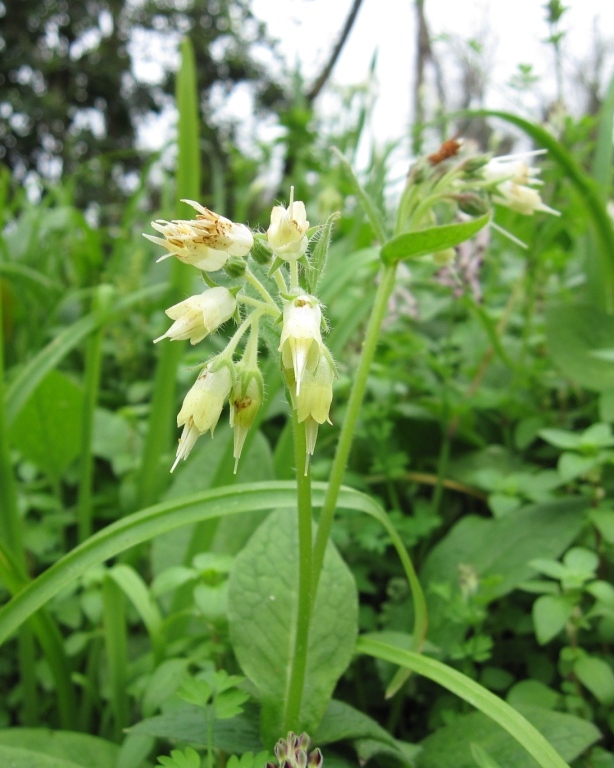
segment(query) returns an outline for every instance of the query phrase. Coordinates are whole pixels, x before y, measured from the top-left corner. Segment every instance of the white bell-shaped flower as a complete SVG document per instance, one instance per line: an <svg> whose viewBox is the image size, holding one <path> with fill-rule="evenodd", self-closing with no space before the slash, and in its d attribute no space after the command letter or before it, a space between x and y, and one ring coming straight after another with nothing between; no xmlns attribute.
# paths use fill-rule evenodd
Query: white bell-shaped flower
<svg viewBox="0 0 614 768"><path fill-rule="evenodd" d="M235 296L227 288L218 286L207 290L198 295L190 297L166 310L166 314L175 321L163 335L155 339L154 344L165 338L173 340L183 340L188 339L194 345L213 332L233 316L237 304Z"/></svg>
<svg viewBox="0 0 614 768"><path fill-rule="evenodd" d="M309 227L309 222L306 217L306 211L304 203L300 201L294 201L294 187L291 187L290 202L287 209L282 206L272 207L270 225L267 231L267 240L275 256L286 261L295 261L305 254L308 244L306 233Z"/></svg>
<svg viewBox="0 0 614 768"><path fill-rule="evenodd" d="M308 295L300 295L286 303L283 312L283 323L279 349L281 353L283 366L287 369L293 368L296 385L296 394L300 393L301 382L306 370L313 370L318 362L322 345L321 333L320 329L322 318L320 306L317 299Z"/></svg>

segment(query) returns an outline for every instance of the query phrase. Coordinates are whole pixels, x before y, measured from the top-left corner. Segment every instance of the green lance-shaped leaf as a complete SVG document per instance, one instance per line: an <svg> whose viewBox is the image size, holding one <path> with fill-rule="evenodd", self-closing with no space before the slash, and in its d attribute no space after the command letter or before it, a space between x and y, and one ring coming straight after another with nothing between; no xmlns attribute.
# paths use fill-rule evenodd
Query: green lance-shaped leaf
<svg viewBox="0 0 614 768"><path fill-rule="evenodd" d="M100 313L95 311L81 318L63 331L41 350L24 366L6 389L5 400L8 425L12 424L40 382L50 370L103 322L116 322L123 319L124 313L145 301L156 299L163 294L166 289L165 284L157 284L145 288L117 301L113 306L113 314L107 318L102 317Z"/></svg>
<svg viewBox="0 0 614 768"><path fill-rule="evenodd" d="M295 642L298 590L298 531L295 509L277 511L268 517L235 560L229 583L229 615L231 639L243 671L259 689L263 705L262 728L264 745L272 746L284 728L290 727L297 732L315 730L330 701L336 682L351 661L357 632L358 599L354 578L332 545L327 549L309 633L305 685L298 723L286 723L285 709L287 705Z"/></svg>
<svg viewBox="0 0 614 768"><path fill-rule="evenodd" d="M296 484L292 481L269 481L233 487L218 488L153 506L128 516L106 527L75 548L25 587L8 603L0 609L0 645L35 612L94 565L101 563L137 545L182 526L222 517L229 517L244 512L283 508L294 508L296 504ZM379 504L367 495L348 488L341 488L337 508L360 511L376 518L383 524L389 526L390 522ZM410 560L397 535L393 543L401 558L408 579L415 579ZM322 483L313 483L313 503L315 507L322 506L326 485Z"/></svg>
<svg viewBox="0 0 614 768"><path fill-rule="evenodd" d="M357 643L357 651L364 654L406 667L441 685L449 691L475 707L501 726L529 752L541 768L569 768L569 766L538 730L516 710L501 699L462 673L436 660L394 646L377 639L377 635L360 637ZM594 729L595 739L599 733Z"/></svg>
<svg viewBox="0 0 614 768"><path fill-rule="evenodd" d="M384 263L390 264L404 260L421 257L451 248L471 238L491 221L489 213L466 222L456 223L431 227L421 230L403 233L386 242L381 250L381 258Z"/></svg>

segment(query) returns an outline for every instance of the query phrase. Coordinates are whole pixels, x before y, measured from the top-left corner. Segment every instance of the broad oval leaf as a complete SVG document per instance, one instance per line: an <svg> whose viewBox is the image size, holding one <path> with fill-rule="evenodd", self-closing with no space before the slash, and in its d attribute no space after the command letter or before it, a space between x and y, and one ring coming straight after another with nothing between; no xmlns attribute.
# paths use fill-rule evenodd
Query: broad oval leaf
<svg viewBox="0 0 614 768"><path fill-rule="evenodd" d="M386 242L381 250L381 258L383 262L388 264L412 258L416 258L448 249L468 240L472 237L490 222L490 213L469 221L432 227L421 230L403 233Z"/></svg>
<svg viewBox="0 0 614 768"><path fill-rule="evenodd" d="M228 598L230 631L233 647L243 671L260 691L263 708L263 735L265 744L274 742L289 726L286 720L287 693L294 660L294 640L296 632L298 589L298 531L296 510L278 510L267 518L235 560L230 577ZM308 642L305 682L298 723L292 730L314 732L330 701L336 682L351 661L357 634L358 598L353 576L333 546L328 546L314 607Z"/></svg>

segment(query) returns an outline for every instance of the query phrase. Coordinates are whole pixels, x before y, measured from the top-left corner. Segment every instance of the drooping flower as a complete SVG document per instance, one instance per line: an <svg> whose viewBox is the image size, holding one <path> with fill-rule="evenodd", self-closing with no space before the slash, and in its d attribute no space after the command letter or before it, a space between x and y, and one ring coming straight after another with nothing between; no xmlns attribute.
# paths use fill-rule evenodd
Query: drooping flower
<svg viewBox="0 0 614 768"><path fill-rule="evenodd" d="M320 306L318 300L312 296L304 294L290 300L286 304L283 311L283 323L279 349L281 353L283 366L287 369L293 368L296 385L296 393L299 394L302 380L306 370L313 370L318 362L322 345L321 333L320 329L322 318Z"/></svg>
<svg viewBox="0 0 614 768"><path fill-rule="evenodd" d="M235 460L235 474L247 434L253 424L263 400L264 392L264 384L262 374L257 367L252 368L240 363L236 367L236 379L230 397L230 425L234 430L234 445L233 456Z"/></svg>
<svg viewBox="0 0 614 768"><path fill-rule="evenodd" d="M330 423L329 413L333 395L332 383L335 376L334 364L327 349L324 346L316 367L311 371L305 371L301 390L294 399L299 423L310 417L320 424L326 421Z"/></svg>
<svg viewBox="0 0 614 768"><path fill-rule="evenodd" d="M208 210L193 201L186 201L200 212L195 220L174 220L170 222L158 220L151 223L152 227L163 235L162 238L144 233L147 239L165 248L168 252L157 260L160 261L173 255L184 263L194 266L204 271L216 271L222 268L230 255L243 256L249 251L253 243L252 232L244 225L235 223Z"/></svg>
<svg viewBox="0 0 614 768"><path fill-rule="evenodd" d="M154 344L165 338L173 340L180 340L189 339L192 345L196 344L232 317L236 309L237 302L235 297L227 288L218 286L209 289L198 295L190 297L166 310L166 314L175 321L163 335L155 339Z"/></svg>
<svg viewBox="0 0 614 768"><path fill-rule="evenodd" d="M558 216L561 213L545 205L536 189L509 180L499 183L493 196L493 201L527 216L539 211Z"/></svg>
<svg viewBox="0 0 614 768"><path fill-rule="evenodd" d="M481 169L482 178L489 184L493 186L493 201L525 215L531 215L537 211L553 214L559 216L559 212L544 204L536 187L541 186L543 182L538 178L540 172L539 168L529 166L524 160L522 155L511 155L490 159Z"/></svg>
<svg viewBox="0 0 614 768"><path fill-rule="evenodd" d="M333 395L332 383L335 376L334 364L328 350L324 346L314 371L305 371L301 391L292 397L297 416L298 423L305 422L306 445L307 455L305 474L307 473L309 457L313 455L317 438L319 425L326 421L330 422L329 413Z"/></svg>
<svg viewBox="0 0 614 768"><path fill-rule="evenodd" d="M218 422L225 403L228 399L233 383L233 375L232 362L228 358L220 356L211 360L199 375L196 381L185 397L177 419L178 426L183 426L183 431L179 441L175 461L171 469L173 471L181 459L185 460L192 449L198 437L210 430L212 435Z"/></svg>
<svg viewBox="0 0 614 768"><path fill-rule="evenodd" d="M306 218L306 211L304 203L300 201L294 201L294 187L291 187L290 201L288 207L278 206L272 207L270 225L267 231L267 240L275 256L286 261L295 261L305 254L308 244L306 233L309 227L309 222Z"/></svg>

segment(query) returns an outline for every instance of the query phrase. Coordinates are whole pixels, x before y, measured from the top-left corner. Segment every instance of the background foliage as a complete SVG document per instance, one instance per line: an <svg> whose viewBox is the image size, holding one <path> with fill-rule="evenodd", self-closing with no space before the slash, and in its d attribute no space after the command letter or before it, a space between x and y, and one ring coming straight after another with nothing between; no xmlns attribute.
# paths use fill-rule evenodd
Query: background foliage
<svg viewBox="0 0 614 768"><path fill-rule="evenodd" d="M154 263L154 250L140 236L151 218L172 218L195 162L202 171L200 199L237 219L267 225L268 203L290 172L314 221L342 210L320 289L331 331L326 341L339 365L331 427L322 427L312 468L313 478L326 483L368 316L381 239L330 144L354 161L365 135L372 95L360 87L340 96L340 118L331 126L296 73L291 99L251 55L251 44L267 40L244 3L139 4L18 2L2 18L3 162L0 178L0 294L3 373L0 390L0 597L7 606L0 616L0 758L14 766L143 768L164 754L168 766L264 766L283 707L293 600L295 528L284 512L294 503L291 433L274 354L266 351L267 404L234 477L231 432L223 424L170 476L173 419L203 351L174 346L175 360L150 342L163 331L170 292L182 296L196 286ZM613 767L614 637L614 432L612 227L606 206L611 197L613 87L600 84L591 114L572 116L558 105L557 120L482 112L458 118L484 140L496 132L546 148L543 197L561 217L526 217L498 208L495 221L529 246L524 249L492 227L458 247L454 269L419 260L400 267L361 414L335 524L324 576L329 596L311 644L312 682L304 716L327 763L492 768L533 766L532 758L498 725L510 718L502 699L528 719L572 766ZM173 98L174 73L153 86L136 82L130 73L129 37L136 29L192 38L198 94L177 89L185 126L180 133L177 174L134 147L139 122ZM280 107L282 164L270 188L260 195L253 185L258 168L275 154L267 145L245 158L210 111L211 91L251 80L264 110ZM399 184L390 165L391 147L372 146L359 182L387 223L393 218ZM415 605L399 550L408 549L426 597L429 621L422 657L410 637ZM409 140L434 152L455 130L452 116L430 115L428 99ZM248 587L256 578L264 591L290 585L279 597L282 613L253 611ZM106 124L100 136L77 117L103 106ZM562 56L557 29L563 6L550 2L551 46ZM22 185L31 171L41 178L42 197L35 201ZM223 348L227 332L207 339L207 355ZM382 526L384 508L400 541ZM398 681L399 664L417 672ZM322 505L323 486L315 485L314 505ZM160 378L171 382L156 400Z"/></svg>

